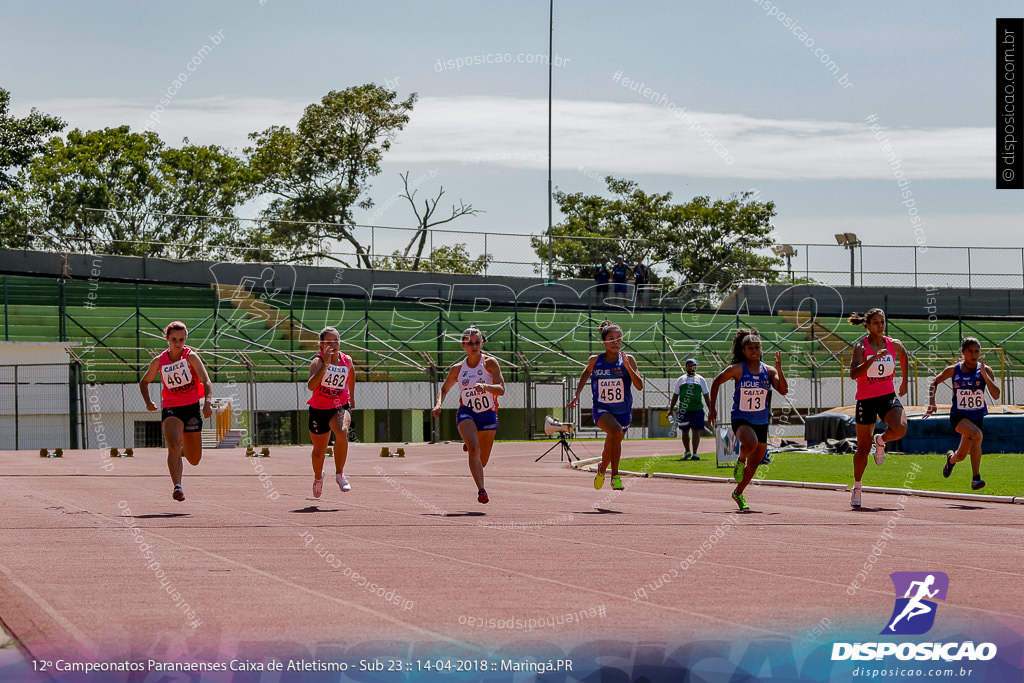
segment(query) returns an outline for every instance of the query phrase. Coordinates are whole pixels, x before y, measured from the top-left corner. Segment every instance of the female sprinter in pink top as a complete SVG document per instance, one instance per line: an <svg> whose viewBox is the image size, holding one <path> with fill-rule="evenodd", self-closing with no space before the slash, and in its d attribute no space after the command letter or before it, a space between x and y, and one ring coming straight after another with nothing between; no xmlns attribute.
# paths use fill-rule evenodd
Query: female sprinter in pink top
<svg viewBox="0 0 1024 683"><path fill-rule="evenodd" d="M854 486L851 498L851 507L861 507L862 477L867 465L868 454L873 443L875 463L880 465L884 462L886 442L901 439L907 431L907 419L899 397L907 393L908 354L902 343L897 339L884 336L886 321L884 311L874 307L862 316L854 312L848 319L852 325L864 325L869 333L854 345L849 376L857 381L856 404L856 418L857 448L854 458ZM898 354L902 377L898 396L894 384L895 363ZM880 419L885 422L887 428L884 433L873 436L876 421Z"/></svg>
<svg viewBox="0 0 1024 683"><path fill-rule="evenodd" d="M314 498L321 498L323 483L323 468L331 432L335 435L334 456L337 482L342 493L350 491L352 487L343 473L348 447L348 432L351 425L351 411L354 407L354 373L351 358L340 351L340 333L333 327L325 327L319 334L319 351L312 361L307 386L313 393L309 402L309 428L312 445L312 464L314 476L313 491Z"/></svg>
<svg viewBox="0 0 1024 683"><path fill-rule="evenodd" d="M181 484L183 466L181 460L183 454L191 465L196 466L200 461L202 453L202 419L200 415L200 399L203 399L202 417L210 418L213 412L211 404L212 387L207 371L199 356L189 347L185 346L188 332L185 324L175 320L164 329L169 348L151 361L148 368L139 385L147 410L154 412L157 408L150 398L148 385L159 373L161 377L162 428L168 449L168 467L174 488L172 494L173 500L184 501L184 495Z"/></svg>
<svg viewBox="0 0 1024 683"><path fill-rule="evenodd" d="M497 359L482 354L483 334L474 325L462 332L462 346L467 355L464 361L452 365L432 410L434 418L440 417L442 402L451 388L458 385L460 393L460 406L457 413L457 428L464 441L464 450L468 451L469 466L478 490L478 503L485 504L490 501L484 486L483 470L488 461L498 426L498 397L505 394L505 385Z"/></svg>

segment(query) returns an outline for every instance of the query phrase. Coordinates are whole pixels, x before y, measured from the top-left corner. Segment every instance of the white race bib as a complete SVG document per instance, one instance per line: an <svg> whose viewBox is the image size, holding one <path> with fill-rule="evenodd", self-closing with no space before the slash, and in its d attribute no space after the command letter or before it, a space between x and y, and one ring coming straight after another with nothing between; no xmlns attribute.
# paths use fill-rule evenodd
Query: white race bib
<svg viewBox="0 0 1024 683"><path fill-rule="evenodd" d="M186 386L192 382L192 375L190 367L186 359L182 357L179 361L168 364L161 367L161 374L164 385L170 389Z"/></svg>
<svg viewBox="0 0 1024 683"><path fill-rule="evenodd" d="M473 386L462 391L462 403L472 411L478 413L485 412L493 409L494 405L491 393L482 390L478 390Z"/></svg>
<svg viewBox="0 0 1024 683"><path fill-rule="evenodd" d="M346 388L347 380L349 369L347 365L328 365L326 371L322 377L320 384L326 388L339 391Z"/></svg>
<svg viewBox="0 0 1024 683"><path fill-rule="evenodd" d="M606 404L620 403L624 401L624 390L622 378L614 378L612 379L598 379L598 401Z"/></svg>
<svg viewBox="0 0 1024 683"><path fill-rule="evenodd" d="M762 387L742 387L740 390L740 400L739 409L743 412L758 412L765 409L768 390Z"/></svg>
<svg viewBox="0 0 1024 683"><path fill-rule="evenodd" d="M868 371L867 376L872 379L883 379L893 376L895 372L895 363L894 358L890 355L886 355L875 359L871 364Z"/></svg>
<svg viewBox="0 0 1024 683"><path fill-rule="evenodd" d="M963 411L971 411L980 409L985 407L984 391L980 389L957 389L955 399L957 409Z"/></svg>

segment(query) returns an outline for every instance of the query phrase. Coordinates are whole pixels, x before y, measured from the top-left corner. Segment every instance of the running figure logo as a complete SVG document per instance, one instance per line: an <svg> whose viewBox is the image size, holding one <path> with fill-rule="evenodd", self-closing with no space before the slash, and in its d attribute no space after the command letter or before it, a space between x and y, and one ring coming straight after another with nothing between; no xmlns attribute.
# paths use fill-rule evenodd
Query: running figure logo
<svg viewBox="0 0 1024 683"><path fill-rule="evenodd" d="M893 612L887 625L880 634L916 635L925 633L931 629L934 623L937 604L931 599L945 600L950 580L944 572L895 572L889 575L893 582L896 596Z"/></svg>

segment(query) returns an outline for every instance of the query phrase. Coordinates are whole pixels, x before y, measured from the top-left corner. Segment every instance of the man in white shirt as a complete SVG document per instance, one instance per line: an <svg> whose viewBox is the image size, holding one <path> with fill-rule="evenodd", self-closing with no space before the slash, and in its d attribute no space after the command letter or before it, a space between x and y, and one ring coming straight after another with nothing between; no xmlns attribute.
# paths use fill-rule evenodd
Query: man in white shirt
<svg viewBox="0 0 1024 683"><path fill-rule="evenodd" d="M679 409L676 422L682 433L682 440L685 452L681 460L701 460L697 454L699 447L700 435L705 426L705 405L710 409L708 386L705 379L696 372L696 358L690 358L685 361L685 373L676 380L670 405L668 409L670 415L679 399ZM691 431L692 432L693 448L691 452L690 448Z"/></svg>

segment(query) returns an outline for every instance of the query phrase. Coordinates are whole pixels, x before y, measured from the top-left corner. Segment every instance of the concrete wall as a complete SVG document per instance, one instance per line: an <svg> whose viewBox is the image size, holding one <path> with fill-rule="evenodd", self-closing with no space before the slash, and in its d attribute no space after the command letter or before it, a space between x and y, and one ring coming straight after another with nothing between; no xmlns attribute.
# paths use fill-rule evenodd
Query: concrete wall
<svg viewBox="0 0 1024 683"><path fill-rule="evenodd" d="M937 288L933 287L834 287L819 285L759 285L751 284L742 286L722 304L719 311L755 315L775 315L781 310L801 310L812 311L821 316L844 316L856 311L862 313L873 307L883 308L890 317L926 318L931 315L946 319L963 316L1024 316L1024 289Z"/></svg>

